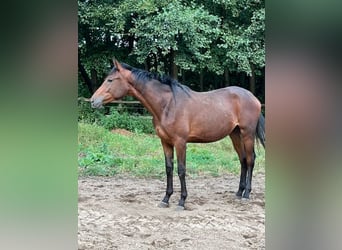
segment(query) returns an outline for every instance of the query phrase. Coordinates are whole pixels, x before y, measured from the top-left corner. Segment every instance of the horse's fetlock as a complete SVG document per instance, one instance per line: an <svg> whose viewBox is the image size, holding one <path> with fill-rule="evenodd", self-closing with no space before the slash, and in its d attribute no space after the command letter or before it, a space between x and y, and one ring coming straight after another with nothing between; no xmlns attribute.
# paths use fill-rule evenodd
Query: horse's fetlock
<svg viewBox="0 0 342 250"><path fill-rule="evenodd" d="M184 178L185 177L185 173L180 173L178 174L179 178Z"/></svg>

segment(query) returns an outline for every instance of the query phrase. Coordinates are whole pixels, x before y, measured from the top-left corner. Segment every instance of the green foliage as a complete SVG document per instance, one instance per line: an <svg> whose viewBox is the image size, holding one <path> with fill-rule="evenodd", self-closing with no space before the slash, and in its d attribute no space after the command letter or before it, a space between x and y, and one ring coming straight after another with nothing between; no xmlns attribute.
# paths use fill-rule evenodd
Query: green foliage
<svg viewBox="0 0 342 250"><path fill-rule="evenodd" d="M113 153L112 148L109 148L110 142L109 138L106 135L107 131L103 128L96 125L79 125L78 142L78 162L80 175L100 175L104 176L113 175L117 173L117 165L121 163L121 159L117 157Z"/></svg>
<svg viewBox="0 0 342 250"><path fill-rule="evenodd" d="M104 144L93 146L85 147L81 144L78 146L80 147L79 152L79 163L80 171L85 175L96 175L109 176L113 175L117 173L116 166L121 163L121 159L116 157L110 152L106 143L102 143Z"/></svg>
<svg viewBox="0 0 342 250"><path fill-rule="evenodd" d="M100 124L104 127L109 130L119 128L128 130L137 133L145 133L150 134L154 133L154 129L151 118L150 117L138 116L131 115L125 112L120 114L120 113L115 110L113 110L111 114L106 116L103 116Z"/></svg>
<svg viewBox="0 0 342 250"><path fill-rule="evenodd" d="M208 50L211 44L215 39L219 33L218 24L219 26L219 17L209 14L209 12L201 7L195 5L185 6L178 1L171 1L168 5L164 6L159 12L146 16L140 16L134 20L135 27L130 30L137 38L137 45L134 51L140 63L143 63L147 57L151 54L162 56L166 56L170 54L171 50L177 51L175 61L177 65L184 69L190 69L192 70L204 68L206 59L210 58L210 54Z"/></svg>
<svg viewBox="0 0 342 250"><path fill-rule="evenodd" d="M79 42L78 47L80 62L91 80L94 90L98 87L112 66L111 58L115 58L136 67L173 75L177 73L181 82L198 91L209 90L230 85L236 85L251 89L258 98L264 102L265 32L265 0L194 0L190 1L176 0L96 0L92 1L84 0L78 0L79 7L78 12ZM85 104L79 103L79 121L102 124L107 128L122 128L132 131L148 133L153 133L153 129L149 122L133 116L124 116L120 118L114 114L104 118L105 111L95 111ZM79 81L79 96L89 97L92 95L84 83L83 74ZM249 83L249 77L254 73L255 85Z"/></svg>
<svg viewBox="0 0 342 250"><path fill-rule="evenodd" d="M141 66L149 60L153 62L152 68L156 65L159 71L166 72L169 65L171 48L175 53L174 62L182 72L191 71L199 71L204 69L222 76L224 69L228 68L231 73L238 72L243 72L250 75L253 67L257 73L265 66L265 5L264 0L199 0L187 1L175 0L171 1L163 0L158 1L154 0L98 0L94 1L78 0L79 8L78 14L79 20L79 51L81 60L88 72L93 69L98 73L99 78L103 78L107 72L110 65L110 60L114 56L118 59L135 66Z"/></svg>
<svg viewBox="0 0 342 250"><path fill-rule="evenodd" d="M124 109L119 108L115 107L110 109L110 115L105 115L106 109L92 109L90 103L82 100L78 100L78 121L83 123L96 124L103 127L108 130L119 129L124 129L132 132L139 133L154 134L155 132L152 122L151 116L145 116L130 114Z"/></svg>
<svg viewBox="0 0 342 250"><path fill-rule="evenodd" d="M224 10L231 14L230 16L232 19L225 21L222 26L221 33L221 41L217 47L223 50L218 52L223 56L223 64L234 70L247 73L249 76L252 71L252 67L262 68L265 64L265 9L263 1L251 1L247 0L243 1L228 1L223 0L214 2L221 4Z"/></svg>
<svg viewBox="0 0 342 250"><path fill-rule="evenodd" d="M81 121L87 123L101 123L102 118L104 115L104 109L93 109L90 104L89 102L86 102L82 100L78 100L78 121Z"/></svg>
<svg viewBox="0 0 342 250"><path fill-rule="evenodd" d="M149 176L160 177L164 173L163 162L161 145L158 139L154 136L142 134L127 135L127 136L112 132L100 126L80 123L79 124L78 142L79 146L79 155L78 159L79 165L79 175L109 175L129 173L138 176Z"/></svg>

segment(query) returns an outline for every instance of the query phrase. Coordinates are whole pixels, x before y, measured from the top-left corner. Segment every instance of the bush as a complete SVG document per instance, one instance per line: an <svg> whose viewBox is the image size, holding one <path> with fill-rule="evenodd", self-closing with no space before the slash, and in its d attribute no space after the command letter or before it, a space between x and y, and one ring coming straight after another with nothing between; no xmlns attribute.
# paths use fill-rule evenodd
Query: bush
<svg viewBox="0 0 342 250"><path fill-rule="evenodd" d="M78 121L85 123L93 124L94 123L99 123L104 115L105 110L103 109L95 109L91 107L90 103L82 100L78 100Z"/></svg>
<svg viewBox="0 0 342 250"><path fill-rule="evenodd" d="M152 122L152 118L149 116L143 116L136 114L132 114L128 113L124 107L108 107L100 109L92 109L90 103L80 100L78 102L78 121L83 123L100 125L109 130L116 129L125 129L137 133L141 133L154 134L154 128ZM107 112L111 113L108 115L106 115Z"/></svg>
<svg viewBox="0 0 342 250"><path fill-rule="evenodd" d="M117 128L124 129L137 133L145 133L150 134L154 133L154 129L151 118L149 117L143 116L131 115L127 113L121 113L121 114L115 110L114 109L110 115L103 116L101 121L101 125L107 129L111 130Z"/></svg>

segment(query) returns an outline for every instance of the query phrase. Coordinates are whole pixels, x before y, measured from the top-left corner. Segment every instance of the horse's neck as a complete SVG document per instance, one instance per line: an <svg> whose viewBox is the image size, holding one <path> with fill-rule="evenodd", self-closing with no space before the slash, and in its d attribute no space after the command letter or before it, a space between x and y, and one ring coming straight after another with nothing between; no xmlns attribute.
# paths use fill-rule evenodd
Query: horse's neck
<svg viewBox="0 0 342 250"><path fill-rule="evenodd" d="M161 112L161 108L167 100L164 98L168 99L168 95L163 95L161 86L160 85L159 87L157 83L146 83L144 84L136 82L131 86L134 86L132 90L132 95L141 102L144 107L151 113L153 117L159 120L160 118Z"/></svg>

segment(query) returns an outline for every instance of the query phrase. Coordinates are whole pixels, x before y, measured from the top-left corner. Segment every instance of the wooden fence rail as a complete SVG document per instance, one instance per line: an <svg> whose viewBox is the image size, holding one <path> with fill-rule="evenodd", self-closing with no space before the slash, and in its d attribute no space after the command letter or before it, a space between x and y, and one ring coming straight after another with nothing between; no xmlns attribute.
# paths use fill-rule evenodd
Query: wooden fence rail
<svg viewBox="0 0 342 250"><path fill-rule="evenodd" d="M109 103L111 104L142 104L138 101L129 101L117 100L119 101L113 101ZM78 101L79 100L87 102L90 102L90 98L80 97L78 97Z"/></svg>

